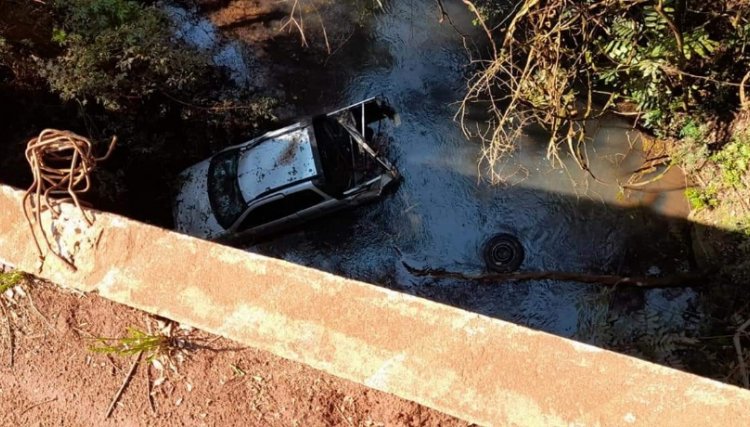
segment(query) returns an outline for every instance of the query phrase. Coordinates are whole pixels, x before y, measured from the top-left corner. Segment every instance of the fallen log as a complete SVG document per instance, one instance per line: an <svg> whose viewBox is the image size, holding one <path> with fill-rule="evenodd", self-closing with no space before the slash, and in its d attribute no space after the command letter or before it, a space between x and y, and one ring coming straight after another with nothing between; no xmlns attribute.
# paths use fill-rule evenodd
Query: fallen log
<svg viewBox="0 0 750 427"><path fill-rule="evenodd" d="M630 286L644 288L666 288L695 287L705 285L707 274L678 274L660 277L638 277L598 274L577 273L573 272L552 271L501 273L491 273L472 275L440 269L427 268L423 269L414 267L403 261L401 262L412 275L419 277L433 277L439 279L452 279L483 282L513 282L533 280L547 280L568 281L606 286Z"/></svg>

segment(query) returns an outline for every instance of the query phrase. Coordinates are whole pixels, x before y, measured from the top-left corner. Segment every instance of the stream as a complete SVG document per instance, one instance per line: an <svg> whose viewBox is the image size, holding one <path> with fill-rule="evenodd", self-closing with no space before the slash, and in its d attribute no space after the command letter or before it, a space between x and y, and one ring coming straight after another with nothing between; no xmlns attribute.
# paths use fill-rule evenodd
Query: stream
<svg viewBox="0 0 750 427"><path fill-rule="evenodd" d="M520 239L526 252L523 271L555 270L645 276L689 271L692 266L687 205L681 190L685 179L676 171L643 192L624 197L616 183L643 164L644 154L639 150L638 135L623 122L613 119L601 121L588 150L591 169L603 184L579 170L571 158L564 158L566 168L553 167L545 157L547 141L543 134L528 133L521 149L499 167L514 177L510 185L494 186L482 181L477 164L481 145L466 139L454 117L466 86L468 58L460 34L446 21L440 23L435 1L425 0L387 2L361 25L324 61L308 60L311 54L283 55L296 40L294 34L268 38L261 46L243 37L252 31L239 25L221 32L205 17L192 17L177 8L170 9L186 38L198 28L204 35L200 42L216 52L215 60L228 66L239 84L274 84L286 95L286 102L297 116L324 112L376 95L384 95L401 115L401 126L395 129L389 155L405 178L396 192L375 203L313 222L305 227L246 249L248 250L405 292L493 317L678 367L685 362L679 358L685 343L697 333L703 321L696 292L690 289L607 289L597 286L548 280L506 284L479 284L457 280L441 280L411 275L402 264L477 274L484 271L479 249L489 236L509 231ZM459 1L444 2L453 24L473 41L482 40L468 13ZM264 70L259 64L270 59L273 64Z"/></svg>

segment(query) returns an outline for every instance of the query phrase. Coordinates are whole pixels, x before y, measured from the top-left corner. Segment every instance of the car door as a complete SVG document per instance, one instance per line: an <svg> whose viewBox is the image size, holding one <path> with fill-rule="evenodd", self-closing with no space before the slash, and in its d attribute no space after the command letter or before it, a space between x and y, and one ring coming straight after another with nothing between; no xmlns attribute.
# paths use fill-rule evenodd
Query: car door
<svg viewBox="0 0 750 427"><path fill-rule="evenodd" d="M304 213L308 212L313 213L315 207L320 205L325 199L319 194L307 188L298 191L285 194L279 194L267 199L260 203L251 207L234 230L236 235L252 235L275 231L294 225L304 218Z"/></svg>

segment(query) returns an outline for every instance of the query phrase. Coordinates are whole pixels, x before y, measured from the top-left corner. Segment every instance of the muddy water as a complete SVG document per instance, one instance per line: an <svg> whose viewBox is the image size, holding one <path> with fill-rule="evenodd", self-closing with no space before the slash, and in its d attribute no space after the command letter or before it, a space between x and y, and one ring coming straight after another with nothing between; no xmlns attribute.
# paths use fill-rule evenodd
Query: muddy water
<svg viewBox="0 0 750 427"><path fill-rule="evenodd" d="M490 186L478 177L479 145L465 138L453 118L465 87L467 59L461 37L447 22L439 23L434 0L390 1L326 61L294 59L282 52L288 52L288 39L266 40L262 54L285 64L271 73L299 114L320 112L375 95L385 95L400 113L402 125L395 129L390 155L405 178L396 193L374 204L312 223L305 228L247 249L396 289L568 337L636 354L653 360L676 364L673 353L680 343L649 341L696 331L701 316L695 311L696 295L692 290L610 290L574 283L550 281L490 285L415 277L403 267L404 262L416 267L442 268L470 273L483 272L479 254L482 243L493 234L507 231L518 236L527 252L523 270L560 270L642 275L688 270L691 262L684 219L688 207L681 195L682 176L673 175L659 187L624 198L615 183L640 166L643 156L624 122L601 122L589 150L591 168L604 185L581 172L567 159L567 169L555 169L544 157L547 142L543 135L529 134L520 151L501 166L512 177L510 186ZM471 39L480 40L460 2L445 2L454 24Z"/></svg>

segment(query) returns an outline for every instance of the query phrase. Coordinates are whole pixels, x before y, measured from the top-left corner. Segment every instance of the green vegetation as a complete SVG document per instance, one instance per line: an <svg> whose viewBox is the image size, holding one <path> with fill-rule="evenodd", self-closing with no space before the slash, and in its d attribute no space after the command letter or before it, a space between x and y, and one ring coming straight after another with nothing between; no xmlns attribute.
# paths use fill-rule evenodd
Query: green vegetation
<svg viewBox="0 0 750 427"><path fill-rule="evenodd" d="M89 138L96 144L117 135L119 143L111 159L94 171L91 191L87 199L100 207L169 227L173 180L181 170L225 146L250 136L276 119L272 113L277 103L268 94L237 86L224 68L215 64L210 53L193 47L175 36L174 24L157 3L140 0L57 0L42 2L11 0L13 14L0 16L0 36L5 42L0 49L0 94L7 100L5 122L17 125L0 127L1 138L8 143L0 146L0 179L21 187L30 184L25 180L27 169L23 157L23 143L46 127L72 130Z"/></svg>
<svg viewBox="0 0 750 427"><path fill-rule="evenodd" d="M460 114L466 118L474 105L490 106L491 122L488 129L464 128L465 134L482 139L484 146L482 161L490 181L503 181L494 166L515 149L529 126L540 126L549 133L548 158L559 165L565 155L575 159L579 167L590 172L587 162L590 151L587 126L604 114L617 114L650 136L643 139L657 141L658 153L647 165L678 166L685 171L688 188L684 191L692 209L691 251L699 268L711 272L712 282L702 293L701 304L707 318L703 335L726 337L701 342L700 360L695 361L697 369L729 381L740 382L732 339L737 327L748 317L747 286L750 280L750 99L746 93L750 85L750 0L634 0L630 1L590 0L521 0L515 5L502 0L480 0L477 8L469 7L490 42L488 59L484 53L469 84ZM652 353L661 343L644 342L643 354ZM653 334L658 339L667 335Z"/></svg>
<svg viewBox="0 0 750 427"><path fill-rule="evenodd" d="M694 142L703 142L706 135L705 125L700 124L695 120L691 118L687 118L682 126L682 128L679 133L679 137Z"/></svg>
<svg viewBox="0 0 750 427"><path fill-rule="evenodd" d="M152 335L135 328L128 328L127 336L119 338L96 338L99 344L89 347L91 351L98 353L110 354L120 356L131 356L143 353L149 362L162 355L168 355L173 346L170 337L158 334Z"/></svg>
<svg viewBox="0 0 750 427"><path fill-rule="evenodd" d="M53 89L59 92L64 99L76 99L84 103L94 99L109 109L117 110L126 105L141 101L158 90L188 90L193 88L200 77L207 72L208 59L197 52L175 42L172 36L172 28L166 16L154 6L146 6L131 0L57 0L54 6L60 20L60 26L53 31L52 40L65 49L63 54L49 61L43 73Z"/></svg>
<svg viewBox="0 0 750 427"><path fill-rule="evenodd" d="M717 207L719 203L717 196L718 191L717 191L716 187L709 187L705 189L691 188L685 189L685 194L691 207L696 210L701 209L712 209Z"/></svg>
<svg viewBox="0 0 750 427"><path fill-rule="evenodd" d="M653 134L666 149L671 165L681 167L696 186L685 191L693 209L714 212L720 216L750 216L750 134L746 130L750 121L746 92L750 79L750 1L648 0L617 2L606 0L585 0L581 2L520 0L511 18L500 12L508 6L504 0L483 0L473 9L478 24L488 35L492 54L471 80L461 113L467 114L472 103L490 103L492 116L489 130L465 127L465 132L484 141L483 161L491 181L501 181L503 177L495 174L493 166L506 155L514 151L522 133L531 125L542 126L550 135L547 153L552 162L561 162L561 150L573 157L582 169L587 170L587 123L607 113L622 115L644 131ZM717 209L726 203L729 209Z"/></svg>
<svg viewBox="0 0 750 427"><path fill-rule="evenodd" d="M718 166L721 172L722 184L725 186L740 190L750 190L750 180L747 173L750 165L750 135L744 133L735 136L730 144L725 145L722 149L711 156L711 160Z"/></svg>
<svg viewBox="0 0 750 427"><path fill-rule="evenodd" d="M0 273L0 294L2 294L9 289L13 288L17 285L23 280L24 276L23 272L15 271L7 272Z"/></svg>
<svg viewBox="0 0 750 427"><path fill-rule="evenodd" d="M585 170L586 121L609 112L626 115L637 125L663 139L688 142L698 150L709 144L715 149L729 142L728 129L737 112L742 109L744 92L738 89L749 70L750 60L746 52L750 38L750 2L745 0L708 2L696 0L638 0L627 2L588 0L578 2L522 0L511 20L497 10L507 9L507 2L500 0L479 1L477 21L488 33L493 54L485 67L474 75L461 112L466 113L470 104L493 99L491 131L480 135L470 128L464 130L485 140L484 160L489 169L504 155L514 150L521 133L530 124L540 125L550 133L548 154L551 160L559 160L559 149L567 150Z"/></svg>
<svg viewBox="0 0 750 427"><path fill-rule="evenodd" d="M706 186L691 187L685 190L685 194L693 210L714 209L719 207L723 201L729 204L734 204L732 199L747 197L750 187L750 139L746 131L736 133L731 137L731 141L720 148L711 153L706 143L702 142L705 137L704 125L699 125L694 121L687 121L680 132L681 140L675 144L671 151L672 163L682 167L688 176L697 178ZM740 205L742 200L733 200Z"/></svg>

